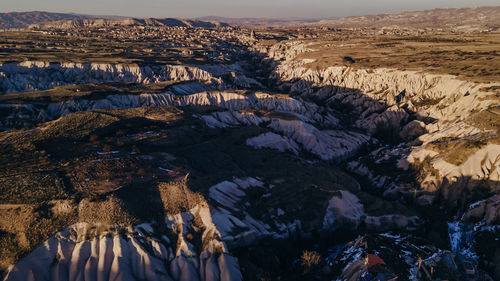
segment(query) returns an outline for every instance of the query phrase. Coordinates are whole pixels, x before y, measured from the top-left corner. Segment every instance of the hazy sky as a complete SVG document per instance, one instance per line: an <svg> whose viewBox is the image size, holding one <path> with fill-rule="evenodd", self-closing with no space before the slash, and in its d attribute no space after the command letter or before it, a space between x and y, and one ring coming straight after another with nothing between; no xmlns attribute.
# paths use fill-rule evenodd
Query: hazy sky
<svg viewBox="0 0 500 281"><path fill-rule="evenodd" d="M500 5L500 0L0 0L0 12L23 11L31 11L36 10L58 12L68 12L99 15L116 15L140 17L180 17L184 18L215 15L230 17L291 17L314 18L331 18L344 16L417 10L452 7L464 7Z"/></svg>

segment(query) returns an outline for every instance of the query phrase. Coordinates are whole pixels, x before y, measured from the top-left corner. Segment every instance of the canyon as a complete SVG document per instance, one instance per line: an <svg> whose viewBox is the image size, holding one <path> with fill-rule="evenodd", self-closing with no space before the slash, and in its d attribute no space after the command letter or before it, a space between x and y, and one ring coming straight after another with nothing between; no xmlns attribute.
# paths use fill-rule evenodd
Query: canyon
<svg viewBox="0 0 500 281"><path fill-rule="evenodd" d="M221 25L185 24L172 27L158 19L153 23L109 24L42 24L32 30L4 32L0 60L0 168L0 269L5 280L358 280L367 274L366 256L373 253L384 259L388 270L403 280L498 280L500 276L500 125L499 34L494 32L427 30L424 36L416 30L410 35L375 31L366 24L359 30L316 27L268 29L251 29ZM64 37L67 45L38 44L13 52L27 35L39 42L55 42ZM80 49L99 50L102 43L117 51L113 57L97 51L78 54ZM69 34L85 34L96 41L92 43ZM313 252L321 258L307 261L305 253ZM463 69L461 54L466 52L468 68ZM135 43L135 52L124 38Z"/></svg>

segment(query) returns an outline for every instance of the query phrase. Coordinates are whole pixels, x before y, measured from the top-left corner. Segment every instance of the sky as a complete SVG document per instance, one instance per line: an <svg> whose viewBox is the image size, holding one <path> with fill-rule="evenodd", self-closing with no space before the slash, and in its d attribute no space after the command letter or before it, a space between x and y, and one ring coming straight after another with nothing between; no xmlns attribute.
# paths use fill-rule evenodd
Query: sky
<svg viewBox="0 0 500 281"><path fill-rule="evenodd" d="M288 18L294 17L303 18L337 18L341 16L387 13L438 8L486 6L500 6L500 0L0 0L0 12L25 11L43 11L97 15L115 15L135 17L166 17L189 18L206 16L245 17Z"/></svg>

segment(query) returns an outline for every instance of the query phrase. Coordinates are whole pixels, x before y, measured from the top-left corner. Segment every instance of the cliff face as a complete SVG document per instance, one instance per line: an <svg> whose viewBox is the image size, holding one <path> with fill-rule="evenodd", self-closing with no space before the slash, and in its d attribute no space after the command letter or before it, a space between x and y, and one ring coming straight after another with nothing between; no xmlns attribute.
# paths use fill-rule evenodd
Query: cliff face
<svg viewBox="0 0 500 281"><path fill-rule="evenodd" d="M276 64L270 78L277 82L281 89L290 91L293 96L312 101L351 116L346 126L358 128L386 142L400 145L391 149L378 149L367 155L349 162L348 169L370 180L376 187L385 189L388 197L414 193L419 204L432 204L438 194L446 200L453 202L460 196L470 196L483 185L492 192L498 192L498 159L500 155L497 132L494 128L484 127L478 119L479 114L487 114L491 120L497 118L494 108L498 105L499 100L496 94L487 89L497 87L498 83L475 83L461 80L451 75L428 74L423 72L388 69L359 69L348 67L330 67L320 70L313 70L304 65L315 60L304 59L299 62L295 57L310 50L310 46L304 43L295 42L279 44L265 50L271 57L283 60ZM420 175L419 186L416 191L414 186L395 180L395 176L380 171L375 166L389 161L394 168L402 171L417 170ZM470 147L474 141L481 139L485 142L462 156L461 163L455 164L446 161L454 161L450 149L459 138ZM425 160L430 165L425 169L420 166ZM424 148L435 147L430 151Z"/></svg>
<svg viewBox="0 0 500 281"><path fill-rule="evenodd" d="M281 118L265 118L255 125L265 121L273 131L293 141L322 159L340 161L355 156L357 151L373 136L406 145L405 155L399 155L398 166L404 170L427 157L437 158L431 162L432 170L420 172L429 173L433 170L440 171L438 176L422 175L422 195L427 196L420 202L430 202L429 192L434 193L455 177L470 177L477 181L486 180L493 183L490 190L497 190L498 174L497 166L498 148L481 146L478 153L490 157L491 161L478 160L468 167L468 173L461 172L460 165L453 165L440 158L439 153L427 153L425 147L444 138L462 138L487 133L496 134L491 130L480 128L469 120L479 113L487 111L498 103L495 94L483 90L500 84L485 84L462 81L451 75L438 75L388 69L360 70L347 67L329 67L321 71L309 69L293 59L296 55L307 50L306 46L298 44L289 45L278 45L268 49L269 57L285 59L272 72L270 79L278 82L279 87L290 90L291 97L263 93L213 92L198 93L199 87L184 86L180 91L161 94L122 95L110 95L103 99L93 100L79 100L41 105L29 104L2 105L7 115L1 121L2 127L7 128L17 126L29 121L46 122L76 111L170 105L181 106L217 106L229 110L224 116L217 113L202 117L211 126L219 127L241 125L245 123L238 112L249 110L259 110L290 113L298 120L285 120ZM93 64L49 64L41 62L28 62L18 64L5 64L0 67L2 76L0 82L5 92L50 88L56 85L97 82L118 82L155 83L161 81L200 81L210 89L221 89L238 86L223 81L221 77L235 70L241 74L237 77L245 77L239 66L144 66ZM354 160L347 166L353 171L369 178L377 186L386 188L388 194L411 192L404 184L396 184L384 175L376 175L363 161ZM376 162L388 152L378 151L369 156L372 162ZM271 145L280 150L290 150L295 144L284 141L281 146ZM354 118L352 122L339 125L339 118L347 114ZM367 135L349 132L349 127L364 131ZM244 78L251 83L246 85L258 85L257 81L250 78ZM471 189L468 180L459 189ZM248 142L257 147L262 146L254 139ZM317 126L330 128L317 130ZM446 182L441 181L443 177L448 178Z"/></svg>
<svg viewBox="0 0 500 281"><path fill-rule="evenodd" d="M43 90L63 85L108 82L129 82L149 84L164 81L176 81L199 80L218 89L224 89L225 86L222 80L209 72L198 67L190 66L169 65L159 66L146 66L111 64L83 63L72 63L52 64L45 62L40 62L29 61L21 63L9 63L0 65L0 91L8 93L11 92L20 92L36 90ZM217 74L221 75L226 74L222 66Z"/></svg>
<svg viewBox="0 0 500 281"><path fill-rule="evenodd" d="M479 83L467 81L452 75L427 73L423 71L406 71L386 68L362 69L358 67L334 66L318 69L309 68L317 58L307 58L307 53L315 50L314 44L295 42L282 43L258 50L275 59L269 78L276 82L277 88L295 97L315 103L331 110L343 130L359 130L380 142L368 146L368 151L352 154L345 163L345 168L366 181L361 189L379 193L385 198L424 208L439 208L458 215L449 224L450 242L454 252L469 259L476 259L480 247L498 244L487 237L498 235L498 221L500 210L498 202L500 161L498 95L499 82ZM342 191L342 195L331 197L323 223L329 227L355 227L361 224L368 229L382 230L384 226L391 225L390 229L397 229L397 222L403 222L406 228L418 224L418 218L378 217L364 213L364 207L356 196ZM344 248L353 260L343 270L343 276L355 280L362 269L362 260L356 261L360 253ZM293 152L296 139L263 137L269 146ZM425 266L433 266L447 257L435 254L424 261ZM417 271L414 267L408 271L410 280L418 280Z"/></svg>
<svg viewBox="0 0 500 281"><path fill-rule="evenodd" d="M146 223L127 229L82 223L75 224L63 230L45 242L9 270L4 280L56 280L209 280L242 280L237 259L228 254L225 243L215 238L220 235L211 220L210 211L202 206L193 208L192 212L179 214L166 218L166 223L170 230L170 239L165 235L157 237L151 224ZM206 230L203 234L205 241L202 250L197 252L194 245L186 237L188 231L192 231L193 214L199 215ZM173 235L177 242L171 241ZM178 233L173 232L177 229Z"/></svg>

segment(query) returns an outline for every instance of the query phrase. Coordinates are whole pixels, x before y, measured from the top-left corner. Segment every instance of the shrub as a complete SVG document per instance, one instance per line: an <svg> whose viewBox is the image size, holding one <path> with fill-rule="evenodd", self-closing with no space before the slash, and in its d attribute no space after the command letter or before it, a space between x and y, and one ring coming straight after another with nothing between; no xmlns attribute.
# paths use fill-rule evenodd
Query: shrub
<svg viewBox="0 0 500 281"><path fill-rule="evenodd" d="M184 180L177 181L166 183L160 183L158 187L163 204L166 214L176 214L188 211L198 205L207 203L201 194L196 192L192 192L186 185L186 181Z"/></svg>
<svg viewBox="0 0 500 281"><path fill-rule="evenodd" d="M344 56L346 57L343 57L343 62L351 64L355 63L355 61L352 57L348 56Z"/></svg>
<svg viewBox="0 0 500 281"><path fill-rule="evenodd" d="M301 259L302 265L305 266L306 270L310 270L313 266L318 265L321 259L321 255L319 253L315 251L311 251L305 250L302 254Z"/></svg>

